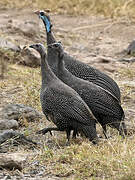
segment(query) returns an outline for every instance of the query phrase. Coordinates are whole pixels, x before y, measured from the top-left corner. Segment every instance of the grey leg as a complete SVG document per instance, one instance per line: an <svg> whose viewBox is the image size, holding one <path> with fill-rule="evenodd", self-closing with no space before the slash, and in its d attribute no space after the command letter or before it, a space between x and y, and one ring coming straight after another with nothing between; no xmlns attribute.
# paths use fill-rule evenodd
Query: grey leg
<svg viewBox="0 0 135 180"><path fill-rule="evenodd" d="M103 131L103 133L106 139L108 139L107 132L106 125L102 125Z"/></svg>

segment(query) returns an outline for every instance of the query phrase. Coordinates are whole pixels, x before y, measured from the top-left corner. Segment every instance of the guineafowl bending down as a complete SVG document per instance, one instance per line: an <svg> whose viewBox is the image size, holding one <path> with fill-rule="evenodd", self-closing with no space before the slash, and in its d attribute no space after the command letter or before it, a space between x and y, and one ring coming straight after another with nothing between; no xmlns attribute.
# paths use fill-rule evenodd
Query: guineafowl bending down
<svg viewBox="0 0 135 180"><path fill-rule="evenodd" d="M30 45L30 47L33 48L39 52L41 56L41 63L42 83L40 97L42 108L43 113L46 115L47 119L51 118L52 122L58 127L56 128L43 129L42 132L45 133L48 131L54 130L61 131L66 131L67 135L67 139L69 140L70 136L70 131L73 130L77 130L82 131L87 138L94 143L96 143L98 139L97 136L95 123L96 119L86 104L81 98L76 91L71 88L58 79L52 71L47 62L46 57L45 49L43 45L41 44Z"/></svg>
<svg viewBox="0 0 135 180"><path fill-rule="evenodd" d="M120 101L120 90L116 82L111 78L107 75L100 71L82 62L77 60L65 52L64 51L63 61L64 59L66 69L72 73L74 75L82 79L87 80L107 90L111 93ZM52 25L50 21L50 17L43 11L36 11L35 13L39 15L39 16L42 20L44 24L46 29L47 39L47 45L52 44L52 43L56 42L55 38L51 30ZM57 71L52 67L56 66L56 62L54 60L55 56L55 52L53 52L53 50L48 49L48 56L47 54L48 63L51 67L54 73L57 75Z"/></svg>
<svg viewBox="0 0 135 180"><path fill-rule="evenodd" d="M73 75L65 68L64 61L64 51L62 46L61 43L55 43L48 45L49 51L51 51L52 50L55 54L54 61L55 65L57 61L57 66L55 66L55 71L57 71L58 77L66 84L72 88L78 93L88 106L91 110L98 121L102 126L105 134L106 136L106 125L109 125L115 128L119 131L121 135L127 134L126 127L124 121L124 112L121 106L117 100L111 93L96 85L91 82L81 79Z"/></svg>

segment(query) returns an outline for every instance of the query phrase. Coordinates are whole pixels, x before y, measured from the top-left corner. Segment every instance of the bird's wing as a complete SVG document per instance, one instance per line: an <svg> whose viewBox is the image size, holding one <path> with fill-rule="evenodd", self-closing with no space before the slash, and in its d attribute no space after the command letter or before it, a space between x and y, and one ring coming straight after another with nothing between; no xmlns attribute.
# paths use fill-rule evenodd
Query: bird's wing
<svg viewBox="0 0 135 180"><path fill-rule="evenodd" d="M80 97L70 97L68 100L68 104L65 104L65 106L63 110L64 110L64 115L69 118L74 119L77 121L86 125L92 125L93 123L94 120L95 122L95 118L91 111L88 107Z"/></svg>
<svg viewBox="0 0 135 180"><path fill-rule="evenodd" d="M45 107L47 111L54 112L58 112L62 114L64 116L62 117L67 117L67 118L76 120L77 121L86 125L91 125L94 123L91 121L95 121L95 118L91 111L86 104L77 93L73 90L73 93L69 87L70 91L68 91L68 87L64 88L59 86L61 88L57 89L55 87L55 91L53 88L48 88L44 94L43 100L44 102L44 107Z"/></svg>

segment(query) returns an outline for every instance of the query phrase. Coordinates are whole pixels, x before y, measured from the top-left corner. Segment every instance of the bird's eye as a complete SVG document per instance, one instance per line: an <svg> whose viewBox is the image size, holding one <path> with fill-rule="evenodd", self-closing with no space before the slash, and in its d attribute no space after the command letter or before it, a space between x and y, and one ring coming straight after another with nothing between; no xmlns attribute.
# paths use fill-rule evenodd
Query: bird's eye
<svg viewBox="0 0 135 180"><path fill-rule="evenodd" d="M39 15L44 16L44 12L43 11L39 13L41 14Z"/></svg>
<svg viewBox="0 0 135 180"><path fill-rule="evenodd" d="M59 44L56 44L53 46L58 47L59 47Z"/></svg>

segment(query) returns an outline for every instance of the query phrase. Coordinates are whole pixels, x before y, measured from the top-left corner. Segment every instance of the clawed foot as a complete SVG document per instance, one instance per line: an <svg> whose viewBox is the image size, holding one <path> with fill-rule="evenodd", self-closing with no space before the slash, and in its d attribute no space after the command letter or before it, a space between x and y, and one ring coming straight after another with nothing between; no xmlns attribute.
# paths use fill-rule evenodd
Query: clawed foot
<svg viewBox="0 0 135 180"><path fill-rule="evenodd" d="M68 139L65 144L65 146L70 146L70 141Z"/></svg>
<svg viewBox="0 0 135 180"><path fill-rule="evenodd" d="M99 141L99 139L97 138L95 139L93 139L92 142L94 145L98 145Z"/></svg>
<svg viewBox="0 0 135 180"><path fill-rule="evenodd" d="M100 139L108 139L113 137L111 136L106 136L104 137L101 135L97 137Z"/></svg>
<svg viewBox="0 0 135 180"><path fill-rule="evenodd" d="M50 132L51 137L52 135L52 133L50 129L46 128L45 128L41 130L36 132L38 134L45 134L49 132Z"/></svg>

